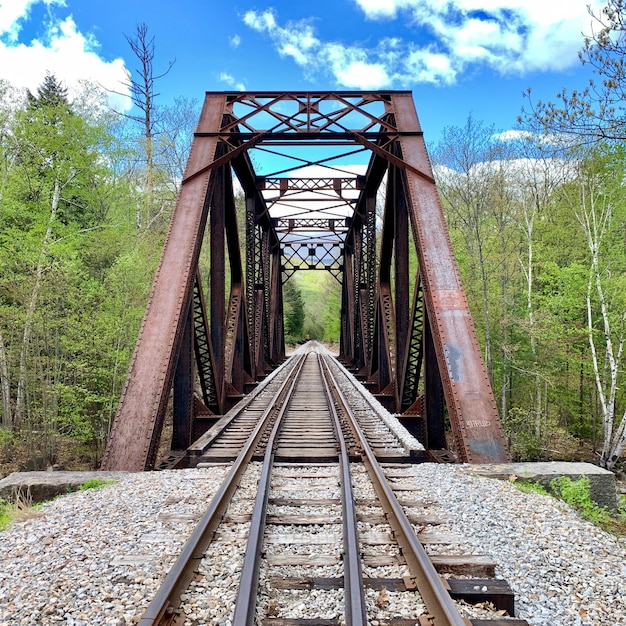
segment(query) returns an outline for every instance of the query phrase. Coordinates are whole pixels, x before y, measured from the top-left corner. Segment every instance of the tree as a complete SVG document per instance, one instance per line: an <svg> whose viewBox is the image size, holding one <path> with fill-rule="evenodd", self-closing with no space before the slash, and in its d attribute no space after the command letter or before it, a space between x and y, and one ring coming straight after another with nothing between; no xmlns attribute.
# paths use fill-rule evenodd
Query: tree
<svg viewBox="0 0 626 626"><path fill-rule="evenodd" d="M626 213L619 188L616 193L611 189L616 171L621 173L623 162L621 158L612 166L597 152L582 162L576 188L578 195L574 210L585 237L588 249L589 267L586 296L587 330L592 359L593 373L600 405L603 430L603 442L600 463L604 468L613 469L618 462L626 446L626 409L620 417L618 411L618 391L626 378L623 371L624 348L626 343L626 298L624 294L626 269L622 230L626 219Z"/></svg>
<svg viewBox="0 0 626 626"><path fill-rule="evenodd" d="M577 137L584 143L592 143L603 140L626 140L626 0L609 0L598 16L589 8L590 14L594 21L591 34L585 37L583 47L579 54L581 64L590 66L596 78L590 79L587 88L569 93L564 89L556 95L557 103L542 101L532 104L530 88L526 95L530 103L530 112L523 112L522 118L530 127L538 127L550 133L562 133Z"/></svg>
<svg viewBox="0 0 626 626"><path fill-rule="evenodd" d="M502 227L508 218L505 207L508 203L507 194L506 174L508 152L506 144L495 139L495 129L484 125L470 114L464 127L445 127L441 141L435 148L432 154L437 165L436 170L440 192L448 208L447 215L453 227L457 227L468 253L467 257L473 277L477 280L482 305L481 309L484 319L484 333L485 359L488 372L493 376L493 358L491 304L489 292L490 274L500 267L500 254Z"/></svg>
<svg viewBox="0 0 626 626"><path fill-rule="evenodd" d="M287 281L283 287L284 314L285 318L285 334L288 342L296 342L303 338L303 330L305 314L304 311L304 305L301 292L293 279Z"/></svg>
<svg viewBox="0 0 626 626"><path fill-rule="evenodd" d="M12 99L12 86L5 81L0 80L0 199L5 195L9 177L9 173L13 163L13 157L9 140L12 134L11 128L13 115L11 103ZM1 324L0 327L0 392L2 400L2 417L1 422L3 427L10 429L13 423L13 418L11 400L11 385L8 350ZM4 316L4 305L0 297L0 318Z"/></svg>
<svg viewBox="0 0 626 626"><path fill-rule="evenodd" d="M143 140L145 155L145 172L144 183L148 207L145 224L142 212L138 207L137 214L137 226L139 230L149 227L154 218L152 214L154 201L155 177L155 128L157 121L157 117L155 113L155 100L159 94L155 92L155 82L169 73L175 61L171 61L165 71L155 76L153 64L155 52L154 37L148 36L148 27L144 22L137 26L134 36L126 36L127 41L139 64L127 85L130 89L132 102L140 111L140 115L128 115L129 119L142 124L143 130Z"/></svg>
<svg viewBox="0 0 626 626"><path fill-rule="evenodd" d="M74 161L66 152L71 140L68 130L73 124L71 107L67 98L67 91L53 75L47 74L35 97L29 90L27 94L28 107L22 123L16 130L19 160L29 176L26 192L28 199L39 200L48 205L48 214L35 268L31 291L26 308L19 363L15 416L18 425L23 419L26 405L27 361L35 314L40 294L51 241L61 202L61 192L76 176ZM38 175L34 175L35 168Z"/></svg>
<svg viewBox="0 0 626 626"><path fill-rule="evenodd" d="M568 162L560 161L554 157L553 150L543 145L537 136L530 134L521 134L515 150L514 173L511 177L517 209L517 221L522 237L518 259L525 283L526 325L530 346L530 354L532 361L526 368L535 378L535 404L534 411L535 437L540 440L544 430L546 394L544 390L546 385L545 373L538 363L539 353L538 339L541 334L545 335L545 329L537 324L536 298L535 294L537 265L536 254L536 225L539 220L546 218L556 190L565 183L572 172Z"/></svg>
<svg viewBox="0 0 626 626"><path fill-rule="evenodd" d="M16 110L14 101L0 113L0 282L0 367L3 426L11 429L32 446L41 446L44 458L52 462L55 437L62 434L90 442L96 432L102 434L103 406L111 403L111 393L120 393L117 378L114 392L109 384L112 368L106 363L112 353L122 362L132 346L122 339L129 328L118 331L116 323L125 316L131 330L137 328L135 299L127 299L107 318L110 301L117 302L119 293L105 287L108 275L127 243L134 244L127 236L125 207L131 204L130 185L119 179L108 165L115 161L106 115L83 108L82 99L70 101L62 84L50 74L35 94L29 93ZM133 291L143 298L142 290L135 285ZM132 267L141 267L136 259Z"/></svg>
<svg viewBox="0 0 626 626"><path fill-rule="evenodd" d="M47 109L50 111L54 111L58 110L60 114L64 112L70 112L71 108L69 102L67 88L52 74L46 73L42 84L38 87L36 97L27 89L27 101L28 107L32 110L40 110Z"/></svg>

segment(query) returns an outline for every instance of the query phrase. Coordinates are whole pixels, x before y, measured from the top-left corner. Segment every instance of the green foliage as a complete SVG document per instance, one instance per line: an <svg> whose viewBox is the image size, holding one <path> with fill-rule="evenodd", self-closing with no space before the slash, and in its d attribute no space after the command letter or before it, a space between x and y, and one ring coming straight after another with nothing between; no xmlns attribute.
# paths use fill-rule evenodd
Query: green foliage
<svg viewBox="0 0 626 626"><path fill-rule="evenodd" d="M6 530L10 524L13 518L12 517L10 508L8 504L4 500L0 498L0 532Z"/></svg>
<svg viewBox="0 0 626 626"><path fill-rule="evenodd" d="M547 496L551 495L549 491L539 483L531 480L516 480L511 482L516 488L525 493L536 493L540 495Z"/></svg>
<svg viewBox="0 0 626 626"><path fill-rule="evenodd" d="M310 339L329 342L338 342L340 333L340 327L341 287L334 277L327 271L303 271L296 272L289 282L295 280L302 295L305 315L303 326L304 336L308 335Z"/></svg>
<svg viewBox="0 0 626 626"><path fill-rule="evenodd" d="M115 481L110 480L90 479L79 486L77 490L82 491L93 489L98 489L111 484L115 484Z"/></svg>
<svg viewBox="0 0 626 626"><path fill-rule="evenodd" d="M9 429L4 427L0 427L0 448L4 448L6 446L10 445L14 438L13 432Z"/></svg>
<svg viewBox="0 0 626 626"><path fill-rule="evenodd" d="M517 478L511 481L516 488L525 493L536 493L540 495L557 497L571 506L585 519L607 531L620 535L626 534L626 498L622 496L624 501L618 504L618 510L613 514L595 503L590 497L590 484L588 476L583 476L574 482L570 477L562 476L551 480L549 490L535 481Z"/></svg>
<svg viewBox="0 0 626 626"><path fill-rule="evenodd" d="M295 343L302 340L304 336L303 332L305 315L304 304L301 292L293 279L286 281L283 287L284 316L285 318L285 341L288 343Z"/></svg>
<svg viewBox="0 0 626 626"><path fill-rule="evenodd" d="M552 490L555 495L576 509L584 519L601 526L605 526L610 524L612 519L610 513L605 509L596 504L590 497L590 484L588 476L583 476L575 481L568 477L562 476L552 480L550 484Z"/></svg>
<svg viewBox="0 0 626 626"><path fill-rule="evenodd" d="M593 364L590 333L598 356L600 382L606 398L610 397L610 359L624 359L618 348L623 338L626 301L626 201L623 192L624 146L597 145L590 151L555 152L555 144L542 145L538 139L505 149L487 138L494 134L475 133L481 127L471 117L463 129L447 129L448 142L431 152L443 167L435 168L442 200L469 305L515 459L570 458L578 453L580 439L584 439L587 456L603 444L606 425ZM626 401L624 360L617 364L616 399L612 432L615 437ZM597 252L597 279L591 282L594 248ZM588 241L591 232L596 242Z"/></svg>
<svg viewBox="0 0 626 626"><path fill-rule="evenodd" d="M509 448L513 460L522 460L526 461L537 460L542 457L542 441L541 437L537 435L534 428L533 419L530 411L519 407L512 407L509 411L504 422L505 431L509 440Z"/></svg>
<svg viewBox="0 0 626 626"><path fill-rule="evenodd" d="M69 437L90 453L92 466L99 464L140 324L163 239L163 231L144 229L138 233L135 208L141 204L143 194L132 175L128 150L115 122L97 106L98 93L91 88L71 103L63 86L50 75L38 91L16 110L9 108L9 93L0 85L0 294L0 338L4 346L11 396L1 390L16 414L2 417L4 423L32 455L43 455L45 463L54 463L58 448ZM13 447L0 442L9 463ZM166 199L159 199L161 210L168 206ZM18 396L20 386L25 390L21 401Z"/></svg>

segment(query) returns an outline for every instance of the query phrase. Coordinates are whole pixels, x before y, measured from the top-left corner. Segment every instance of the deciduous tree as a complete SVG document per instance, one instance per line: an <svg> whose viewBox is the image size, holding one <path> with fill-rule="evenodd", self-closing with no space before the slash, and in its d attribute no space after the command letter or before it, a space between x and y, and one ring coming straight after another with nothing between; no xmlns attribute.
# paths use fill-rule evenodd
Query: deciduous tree
<svg viewBox="0 0 626 626"><path fill-rule="evenodd" d="M589 9L593 21L591 31L584 39L584 44L579 56L581 63L591 68L595 77L590 79L586 87L569 92L563 88L556 96L556 102L532 102L531 89L526 92L531 110L524 111L521 117L529 126L545 130L550 133L565 134L583 143L592 143L604 140L626 140L626 0L609 0L598 15Z"/></svg>

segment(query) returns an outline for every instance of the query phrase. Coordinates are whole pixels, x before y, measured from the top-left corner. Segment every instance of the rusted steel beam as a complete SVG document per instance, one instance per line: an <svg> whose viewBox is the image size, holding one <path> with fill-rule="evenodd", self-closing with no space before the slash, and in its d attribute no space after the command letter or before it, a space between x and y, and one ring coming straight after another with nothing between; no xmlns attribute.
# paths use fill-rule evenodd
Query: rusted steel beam
<svg viewBox="0 0 626 626"><path fill-rule="evenodd" d="M284 337L282 336L283 326L282 278L280 249L272 251L271 259L270 280L269 307L269 322L270 358L275 362L279 362L285 355Z"/></svg>
<svg viewBox="0 0 626 626"><path fill-rule="evenodd" d="M194 177L181 187L176 206L133 358L102 465L103 469L137 471L151 468L154 464L166 408L171 388L177 350L180 343L190 301L202 236L207 217L206 198L210 187L211 169L201 175ZM196 138L193 143L185 174L186 179L214 160L218 141L214 138ZM202 131L212 132L220 128L226 100L223 95L207 94L198 127Z"/></svg>
<svg viewBox="0 0 626 626"><path fill-rule="evenodd" d="M438 357L433 338L432 327L428 318L428 312L425 311L423 340L424 344L424 379L425 447L429 450L442 450L447 448L444 418L445 406L441 370L439 366Z"/></svg>
<svg viewBox="0 0 626 626"><path fill-rule="evenodd" d="M215 414L220 412L214 370L215 359L209 336L210 332L210 327L207 314L201 275L198 268L194 285L193 307L194 345L199 384L201 388L203 401L206 407Z"/></svg>
<svg viewBox="0 0 626 626"><path fill-rule="evenodd" d="M193 407L194 403L193 390L193 326L194 322L193 318L192 305L190 304L179 350L173 384L173 431L171 449L176 450L184 450L192 443L193 421Z"/></svg>
<svg viewBox="0 0 626 626"><path fill-rule="evenodd" d="M225 223L225 173L224 168L218 168L214 173L215 182L210 204L209 218L210 240L210 267L209 271L210 289L209 295L210 311L210 334L215 360L215 374L217 394L221 413L225 413L226 403L226 309L225 301L226 295L226 246Z"/></svg>
<svg viewBox="0 0 626 626"><path fill-rule="evenodd" d="M436 354L458 454L463 462L489 462L510 460L506 441L488 376L480 351L475 330L451 245L436 187L429 179L433 175L423 139L417 135L399 138L402 158L409 166L405 170L411 222L423 279L424 297L429 317ZM420 128L412 97L408 94L391 95L398 130L414 130Z"/></svg>
<svg viewBox="0 0 626 626"><path fill-rule="evenodd" d="M354 262L354 256L350 250L346 249L344 252L344 256L342 280L342 309L341 338L340 353L348 362L352 362L354 358L354 348L355 330L354 325L355 313Z"/></svg>
<svg viewBox="0 0 626 626"><path fill-rule="evenodd" d="M404 361L405 365L403 381L399 393L401 400L401 411L406 412L418 399L420 387L419 385L422 374L422 368L424 353L424 327L423 304L423 295L420 276L418 271L414 284L413 301L411 311L411 320L409 337L405 344Z"/></svg>
<svg viewBox="0 0 626 626"><path fill-rule="evenodd" d="M401 391L405 377L406 364L406 352L404 348L409 342L409 322L410 302L409 279L409 227L406 198L401 172L395 167L391 167L389 172L388 183L393 185L394 210L394 280L393 284L394 294L395 330L396 351L394 369L394 381L396 392L396 412L401 411Z"/></svg>

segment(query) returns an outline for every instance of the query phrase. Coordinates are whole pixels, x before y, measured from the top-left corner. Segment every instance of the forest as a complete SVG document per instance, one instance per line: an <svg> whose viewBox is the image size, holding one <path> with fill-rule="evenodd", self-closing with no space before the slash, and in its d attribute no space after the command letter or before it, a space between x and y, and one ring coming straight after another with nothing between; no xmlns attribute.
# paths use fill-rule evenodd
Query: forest
<svg viewBox="0 0 626 626"><path fill-rule="evenodd" d="M599 80L579 92L557 94L555 102L534 102L529 90L516 130L503 133L470 114L463 127L448 127L429 149L449 230L513 456L517 459L586 459L612 469L618 467L626 444L626 237L624 75L622 42L626 7L613 0L598 19L602 27L581 49L581 60L595 68ZM106 108L106 95L89 83L70 97L61 80L49 73L35 93L22 93L0 80L0 473L18 469L42 469L57 464L86 468L98 467L115 413L197 120L199 103L182 99L164 107L156 101L151 63L143 64L132 90L136 115L120 115ZM340 284L328 273L299 272L285 284L285 328L288 341L297 342L308 336L332 343L339 339ZM139 28L134 43L138 60L153 60L153 42Z"/></svg>

